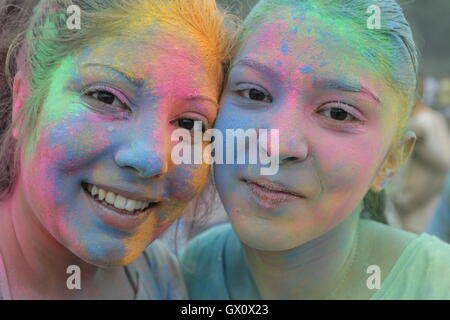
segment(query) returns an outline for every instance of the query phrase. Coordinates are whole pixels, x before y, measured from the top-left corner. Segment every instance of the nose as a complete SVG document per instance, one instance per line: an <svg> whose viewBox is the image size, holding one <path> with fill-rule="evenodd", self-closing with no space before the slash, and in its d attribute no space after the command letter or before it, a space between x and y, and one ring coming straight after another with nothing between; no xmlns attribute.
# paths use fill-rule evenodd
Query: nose
<svg viewBox="0 0 450 320"><path fill-rule="evenodd" d="M153 130L148 134L138 135L136 134L131 136L118 150L115 155L114 159L117 165L122 168L129 168L135 171L141 178L158 177L168 172L168 160L167 155L170 154L166 136L162 130Z"/></svg>
<svg viewBox="0 0 450 320"><path fill-rule="evenodd" d="M283 141L284 137L280 133L280 147L279 154L280 164L288 163L301 162L307 158L308 154L308 146L306 142L300 137L298 135L294 137L290 137L288 141Z"/></svg>
<svg viewBox="0 0 450 320"><path fill-rule="evenodd" d="M302 129L301 120L298 114L296 114L291 116L285 117L286 115L282 116L272 128L277 128L279 133L279 161L280 165L288 163L301 162L307 158L309 153L309 148L306 137Z"/></svg>

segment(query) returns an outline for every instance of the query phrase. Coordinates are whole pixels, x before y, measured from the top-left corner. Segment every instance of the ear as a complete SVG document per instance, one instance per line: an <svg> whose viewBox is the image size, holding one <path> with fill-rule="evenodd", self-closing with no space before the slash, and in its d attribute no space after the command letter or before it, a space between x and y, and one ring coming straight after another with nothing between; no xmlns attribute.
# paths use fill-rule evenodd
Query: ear
<svg viewBox="0 0 450 320"><path fill-rule="evenodd" d="M25 103L29 96L29 87L27 78L24 71L18 71L15 76L13 84L12 111L12 119L13 123L17 120L22 109ZM14 129L12 133L15 138L18 139L18 134L17 129Z"/></svg>
<svg viewBox="0 0 450 320"><path fill-rule="evenodd" d="M392 148L384 162L384 163L378 174L372 183L371 190L375 192L379 192L384 189L388 182L392 179L394 175L400 167L404 164L411 154L414 148L416 140L416 134L412 131L406 131L403 135L399 142Z"/></svg>

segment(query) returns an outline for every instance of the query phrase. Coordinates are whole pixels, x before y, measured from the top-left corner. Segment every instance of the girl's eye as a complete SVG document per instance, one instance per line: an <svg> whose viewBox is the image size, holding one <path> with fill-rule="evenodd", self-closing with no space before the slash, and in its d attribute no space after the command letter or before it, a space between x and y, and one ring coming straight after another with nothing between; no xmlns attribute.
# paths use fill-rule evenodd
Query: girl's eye
<svg viewBox="0 0 450 320"><path fill-rule="evenodd" d="M243 97L254 101L265 102L272 102L272 97L267 93L261 90L255 88L251 88L249 89L239 90L238 93Z"/></svg>
<svg viewBox="0 0 450 320"><path fill-rule="evenodd" d="M87 103L88 106L95 111L105 115L130 114L131 110L128 105L124 101L127 99L118 92L111 92L103 88L97 88L87 92L82 96L82 100Z"/></svg>
<svg viewBox="0 0 450 320"><path fill-rule="evenodd" d="M192 119L186 118L182 118L176 120L172 122L173 125L192 131L200 131L204 133L206 130L206 126L203 122L203 121Z"/></svg>
<svg viewBox="0 0 450 320"><path fill-rule="evenodd" d="M100 102L104 103L104 104L113 106L113 107L126 109L128 108L125 103L124 103L116 96L112 93L107 91L98 90L90 92L90 93L86 94L88 95L94 99L98 100Z"/></svg>
<svg viewBox="0 0 450 320"><path fill-rule="evenodd" d="M104 103L108 104L112 104L117 100L118 100L114 95L106 91L96 91L91 94L92 97Z"/></svg>
<svg viewBox="0 0 450 320"><path fill-rule="evenodd" d="M343 109L336 107L331 107L333 108L328 108L321 111L319 112L323 115L337 121L352 121L357 120L357 118L348 112Z"/></svg>
<svg viewBox="0 0 450 320"><path fill-rule="evenodd" d="M335 101L337 102L327 103L328 107L321 108L318 113L326 117L338 122L356 122L361 121L363 122L367 120L362 113L355 107L351 105L341 102Z"/></svg>

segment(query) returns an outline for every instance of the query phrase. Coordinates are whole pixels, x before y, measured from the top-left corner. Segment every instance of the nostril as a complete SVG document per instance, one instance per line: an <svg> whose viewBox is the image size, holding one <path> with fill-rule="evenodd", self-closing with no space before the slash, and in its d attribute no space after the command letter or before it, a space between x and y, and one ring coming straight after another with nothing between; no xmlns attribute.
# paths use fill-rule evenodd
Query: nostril
<svg viewBox="0 0 450 320"><path fill-rule="evenodd" d="M300 161L300 158L299 157L291 156L290 157L286 157L281 159L283 163L284 162L295 162Z"/></svg>

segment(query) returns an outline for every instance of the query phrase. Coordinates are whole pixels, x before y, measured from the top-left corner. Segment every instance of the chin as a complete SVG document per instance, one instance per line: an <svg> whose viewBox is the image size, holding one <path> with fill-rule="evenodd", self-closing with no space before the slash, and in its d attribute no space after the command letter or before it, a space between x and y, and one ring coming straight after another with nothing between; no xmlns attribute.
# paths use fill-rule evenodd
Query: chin
<svg viewBox="0 0 450 320"><path fill-rule="evenodd" d="M76 257L91 265L103 268L112 267L120 267L128 264L139 256L145 248L139 250L138 246L130 248L121 241L100 241L92 241L82 244L85 246L81 247L77 244L67 247Z"/></svg>
<svg viewBox="0 0 450 320"><path fill-rule="evenodd" d="M292 247L286 244L283 240L279 241L272 241L266 237L259 235L254 236L249 234L243 235L237 234L243 244L250 248L257 250L264 251L282 251L291 249Z"/></svg>
<svg viewBox="0 0 450 320"><path fill-rule="evenodd" d="M232 222L233 228L241 242L247 246L254 249L264 251L283 251L295 248L307 242L315 237L309 230L304 230L300 229L290 230L284 226L282 226L273 221L269 221L261 219L257 219L260 221L254 221L245 224L241 222L234 221L231 218ZM289 233L294 236L289 237Z"/></svg>

